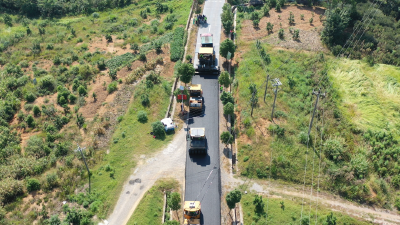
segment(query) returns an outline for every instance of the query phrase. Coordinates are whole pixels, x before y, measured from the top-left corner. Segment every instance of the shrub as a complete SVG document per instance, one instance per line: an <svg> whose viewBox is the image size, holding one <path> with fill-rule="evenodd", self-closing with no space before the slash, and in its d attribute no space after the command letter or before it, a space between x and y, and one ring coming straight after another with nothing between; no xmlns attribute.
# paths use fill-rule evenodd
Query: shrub
<svg viewBox="0 0 400 225"><path fill-rule="evenodd" d="M145 107L150 105L150 102L148 94L145 93L141 95L141 102L144 107L145 105Z"/></svg>
<svg viewBox="0 0 400 225"><path fill-rule="evenodd" d="M280 3L277 3L275 9L277 12L281 12L281 7Z"/></svg>
<svg viewBox="0 0 400 225"><path fill-rule="evenodd" d="M111 35L109 34L107 34L106 33L105 38L107 41L108 42L112 42L113 40Z"/></svg>
<svg viewBox="0 0 400 225"><path fill-rule="evenodd" d="M224 115L233 115L234 113L234 105L230 102L228 102L228 103L224 105L223 109L224 113Z"/></svg>
<svg viewBox="0 0 400 225"><path fill-rule="evenodd" d="M40 109L36 104L33 108L34 117L35 115L36 117L40 115L41 114L41 110Z"/></svg>
<svg viewBox="0 0 400 225"><path fill-rule="evenodd" d="M345 151L344 145L343 144L343 140L336 138L331 138L327 140L324 145L324 152L327 158L336 162L343 160L343 154Z"/></svg>
<svg viewBox="0 0 400 225"><path fill-rule="evenodd" d="M224 105L228 103L229 102L233 104L234 104L234 99L231 93L230 92L226 92L224 91L221 95L220 100L221 98L221 100Z"/></svg>
<svg viewBox="0 0 400 225"><path fill-rule="evenodd" d="M257 20L253 20L252 24L253 22L253 27L257 28L258 26L259 28L259 22L261 21Z"/></svg>
<svg viewBox="0 0 400 225"><path fill-rule="evenodd" d="M34 135L29 138L27 142L27 146L25 148L25 152L29 155L35 156L37 158L43 157L47 155L51 152L51 150L45 143L41 137Z"/></svg>
<svg viewBox="0 0 400 225"><path fill-rule="evenodd" d="M146 61L147 59L146 55L144 53L140 53L139 58L140 61Z"/></svg>
<svg viewBox="0 0 400 225"><path fill-rule="evenodd" d="M4 178L0 183L0 203L7 203L13 200L19 195L23 194L23 182L18 180L14 180L13 178Z"/></svg>
<svg viewBox="0 0 400 225"><path fill-rule="evenodd" d="M182 59L184 52L184 41L185 31L183 27L178 27L176 28L175 28L171 45L170 56L171 61L173 61L175 62L181 59Z"/></svg>
<svg viewBox="0 0 400 225"><path fill-rule="evenodd" d="M36 100L36 96L32 93L30 92L26 94L25 97L26 101L30 103L35 101Z"/></svg>
<svg viewBox="0 0 400 225"><path fill-rule="evenodd" d="M281 28L278 33L280 39L283 39L284 37L284 29Z"/></svg>
<svg viewBox="0 0 400 225"><path fill-rule="evenodd" d="M78 97L72 94L71 93L68 97L69 100L71 104L74 104L76 102L77 98Z"/></svg>
<svg viewBox="0 0 400 225"><path fill-rule="evenodd" d="M223 131L225 132L222 132L220 136L221 142L227 146L228 144L232 144L234 140L234 139L231 133L227 131Z"/></svg>
<svg viewBox="0 0 400 225"><path fill-rule="evenodd" d="M70 147L67 143L63 142L58 144L57 145L55 149L55 156L59 157L63 156L66 156L68 153L68 151Z"/></svg>
<svg viewBox="0 0 400 225"><path fill-rule="evenodd" d="M58 186L58 177L56 173L51 173L46 175L46 185L48 189L51 189Z"/></svg>
<svg viewBox="0 0 400 225"><path fill-rule="evenodd" d="M159 121L155 122L151 124L152 125L152 129L153 133L157 138L161 138L165 136L165 129L163 124Z"/></svg>
<svg viewBox="0 0 400 225"><path fill-rule="evenodd" d="M262 9L263 11L264 16L269 16L270 14L269 15L270 7L266 4L265 4Z"/></svg>
<svg viewBox="0 0 400 225"><path fill-rule="evenodd" d="M40 190L41 184L40 186L40 182L36 179L32 178L30 179L28 179L26 185L28 192L37 191L35 190Z"/></svg>
<svg viewBox="0 0 400 225"><path fill-rule="evenodd" d="M26 122L29 128L30 127L32 128L35 127L35 121L32 115L28 115L26 118Z"/></svg>
<svg viewBox="0 0 400 225"><path fill-rule="evenodd" d="M299 29L295 29L297 30L294 30L293 36L292 36L294 40L298 40L299 38Z"/></svg>
<svg viewBox="0 0 400 225"><path fill-rule="evenodd" d="M310 26L313 22L313 18L310 18L309 20Z"/></svg>
<svg viewBox="0 0 400 225"><path fill-rule="evenodd" d="M243 162L247 162L249 160L249 156L245 156L243 160Z"/></svg>
<svg viewBox="0 0 400 225"><path fill-rule="evenodd" d="M147 113L144 111L139 111L137 115L138 121L142 123L146 123L148 120Z"/></svg>
<svg viewBox="0 0 400 225"><path fill-rule="evenodd" d="M117 90L118 89L117 86L118 85L117 81L114 81L110 83L107 88L108 93L110 94Z"/></svg>
<svg viewBox="0 0 400 225"><path fill-rule="evenodd" d="M61 63L61 59L57 54L53 60L54 65L60 65Z"/></svg>
<svg viewBox="0 0 400 225"><path fill-rule="evenodd" d="M268 22L266 28L269 34L270 33L271 33L273 29L273 25L274 26L272 23Z"/></svg>
<svg viewBox="0 0 400 225"><path fill-rule="evenodd" d="M85 87L81 85L81 86L78 87L78 92L80 96L86 96L87 95L87 91Z"/></svg>

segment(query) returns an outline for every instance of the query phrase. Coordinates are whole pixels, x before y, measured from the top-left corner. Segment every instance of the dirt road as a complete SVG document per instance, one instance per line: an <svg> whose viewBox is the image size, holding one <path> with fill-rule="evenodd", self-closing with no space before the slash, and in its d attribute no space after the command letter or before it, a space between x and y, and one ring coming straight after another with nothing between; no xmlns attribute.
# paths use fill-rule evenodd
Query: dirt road
<svg viewBox="0 0 400 225"><path fill-rule="evenodd" d="M158 179L170 177L177 179L182 185L184 182L185 164L186 158L185 131L182 129L176 133L172 142L162 151L157 153L151 157L142 156L138 166L129 178L124 185L123 190L113 212L106 221L100 224L105 224L113 225L115 224L122 225L126 224L145 193Z"/></svg>
<svg viewBox="0 0 400 225"><path fill-rule="evenodd" d="M400 224L400 216L396 212L383 209L375 209L371 207L363 206L347 201L337 196L327 193L319 192L318 205L322 205L325 207L334 211L342 212L354 217L362 218L377 224ZM290 185L290 187L282 185L272 182L268 184L268 181L258 181L256 182L234 178L227 170L223 169L221 173L223 189L224 194L231 189L237 188L240 184L245 184L248 190L266 194L270 197L275 198L298 199L303 199L303 193L302 186ZM304 199L305 205L310 205L310 200L312 203L312 207L316 207L317 196L314 190L314 195L310 196L310 189L305 191Z"/></svg>

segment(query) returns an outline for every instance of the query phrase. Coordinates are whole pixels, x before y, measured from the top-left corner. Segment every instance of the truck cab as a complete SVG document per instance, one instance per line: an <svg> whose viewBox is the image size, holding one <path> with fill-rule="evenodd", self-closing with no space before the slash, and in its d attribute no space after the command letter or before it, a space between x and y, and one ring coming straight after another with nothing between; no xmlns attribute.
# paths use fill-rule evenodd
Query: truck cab
<svg viewBox="0 0 400 225"><path fill-rule="evenodd" d="M192 84L189 88L190 99L189 100L189 108L190 112L194 112L198 111L201 112L203 108L203 100L202 93L201 84Z"/></svg>
<svg viewBox="0 0 400 225"><path fill-rule="evenodd" d="M200 201L185 201L184 208L184 219L185 217L184 223L185 225L194 224L200 224L201 209L201 205Z"/></svg>

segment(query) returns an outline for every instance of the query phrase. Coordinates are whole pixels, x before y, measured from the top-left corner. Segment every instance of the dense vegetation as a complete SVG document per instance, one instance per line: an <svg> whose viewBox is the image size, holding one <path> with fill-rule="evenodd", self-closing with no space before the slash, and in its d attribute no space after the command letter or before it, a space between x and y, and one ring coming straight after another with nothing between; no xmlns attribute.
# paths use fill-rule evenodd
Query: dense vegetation
<svg viewBox="0 0 400 225"><path fill-rule="evenodd" d="M307 185L313 184L315 190L319 187L336 192L349 199L359 202L379 205L391 209L396 201L396 194L399 188L397 173L399 168L397 164L400 151L398 144L398 125L378 127L372 130L365 126L361 127L353 121L357 119L349 108L343 107L342 99L346 96L338 93L337 88L342 82L325 78L326 67L330 62L327 57L322 54L292 53L274 50L264 44L265 51L271 51L271 64L267 66L268 70L273 71L273 78L279 78L283 85L278 92L274 118L276 124L269 122L272 108L272 103L274 95L269 86L266 101L257 101L253 116L251 116L252 93L255 88L259 89L255 94L261 98L265 87L265 75L261 62L262 58L253 54L257 49L253 46L247 46L252 49L244 55L240 66L236 72L236 80L234 86L235 97L239 99L236 109L238 117L236 128L239 134L239 155L241 174L250 177L280 179L302 184L305 171L304 166L308 154L308 161L305 179ZM330 93L325 98L320 100L314 120L314 124L309 142L307 138L308 127L316 97L310 93L317 88L319 84ZM321 179L317 180L318 174L324 174ZM319 156L321 156L321 168L319 168ZM369 67L364 62L363 67ZM399 79L398 76L391 79ZM282 66L277 70L273 69Z"/></svg>
<svg viewBox="0 0 400 225"><path fill-rule="evenodd" d="M152 70L163 61L161 57L152 57L141 67L131 71L132 63L153 50L159 54L162 47L171 42L174 29L186 24L190 2L178 1L165 1L155 4L146 0L133 2L127 1L39 1L0 1L0 11L5 12L0 20L0 168L0 203L8 213L6 222L30 224L37 219L41 224L56 218L50 217L56 203L59 199L74 201L74 191L81 185L87 182L87 173L80 155L73 152L77 143L82 143L84 138L90 139L86 155L90 168L96 164L101 151L98 147L98 139L104 135L111 126L110 118L97 116L90 122L82 115L81 108L98 98L93 87L101 76L109 76L106 82L101 84L108 93L112 93L124 86L118 74L121 69L127 67L129 72L127 83L138 80L147 71ZM84 201L78 203L81 207L64 210L65 215L73 214L88 221L95 214L104 219L112 205L104 196L104 192L93 192L101 194L93 194ZM168 96L171 88L170 83L153 72L152 80L147 81L144 89L140 88L136 92L154 89L158 95ZM108 179L118 186L121 179L125 179L118 167L102 165L109 174ZM36 199L22 209L18 208L24 198L32 192L40 193L47 200L43 203L41 198ZM148 105L165 114L166 104L155 104L154 95L148 94ZM119 50L132 49L124 54L116 54L98 49L110 44ZM150 130L151 126L147 121L153 122L159 119L151 109L147 112L155 115L141 121ZM35 203L43 208L42 212L33 212L35 208L29 206ZM79 15L78 17L61 18L62 15ZM156 148L162 145L162 139L158 144L148 146ZM100 43L97 48L90 48L94 43ZM105 6L108 12L100 12ZM90 208L92 204L96 205L94 211ZM112 144L118 144L118 140L114 140ZM124 118L120 116L118 123ZM110 187L108 191L116 191ZM136 100L141 104L140 97ZM168 135L165 140L171 140ZM23 136L27 137L24 143Z"/></svg>
<svg viewBox="0 0 400 225"><path fill-rule="evenodd" d="M345 7L334 7L326 11L326 20L324 23L324 29L322 33L322 39L326 45L330 48L335 55L342 54L353 59L360 59L365 57L370 64L381 63L396 65L400 64L400 21L400 2L396 1L391 1L381 2L374 4L373 1L350 1L350 3L345 2ZM348 48L347 50L341 48L343 47ZM353 36L350 36L354 30Z"/></svg>

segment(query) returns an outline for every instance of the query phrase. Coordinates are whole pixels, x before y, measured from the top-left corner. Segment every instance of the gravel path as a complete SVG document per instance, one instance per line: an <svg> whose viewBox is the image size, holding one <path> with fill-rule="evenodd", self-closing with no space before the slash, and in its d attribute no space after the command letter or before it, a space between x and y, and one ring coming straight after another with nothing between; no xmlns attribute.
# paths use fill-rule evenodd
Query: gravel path
<svg viewBox="0 0 400 225"><path fill-rule="evenodd" d="M126 224L136 208L144 194L152 187L157 179L171 177L177 179L182 185L184 182L186 154L185 136L186 132L182 128L179 132L178 130L173 140L164 150L151 157L147 157L142 155L137 167L124 185L122 192L112 214L102 224L117 225L121 225Z"/></svg>

